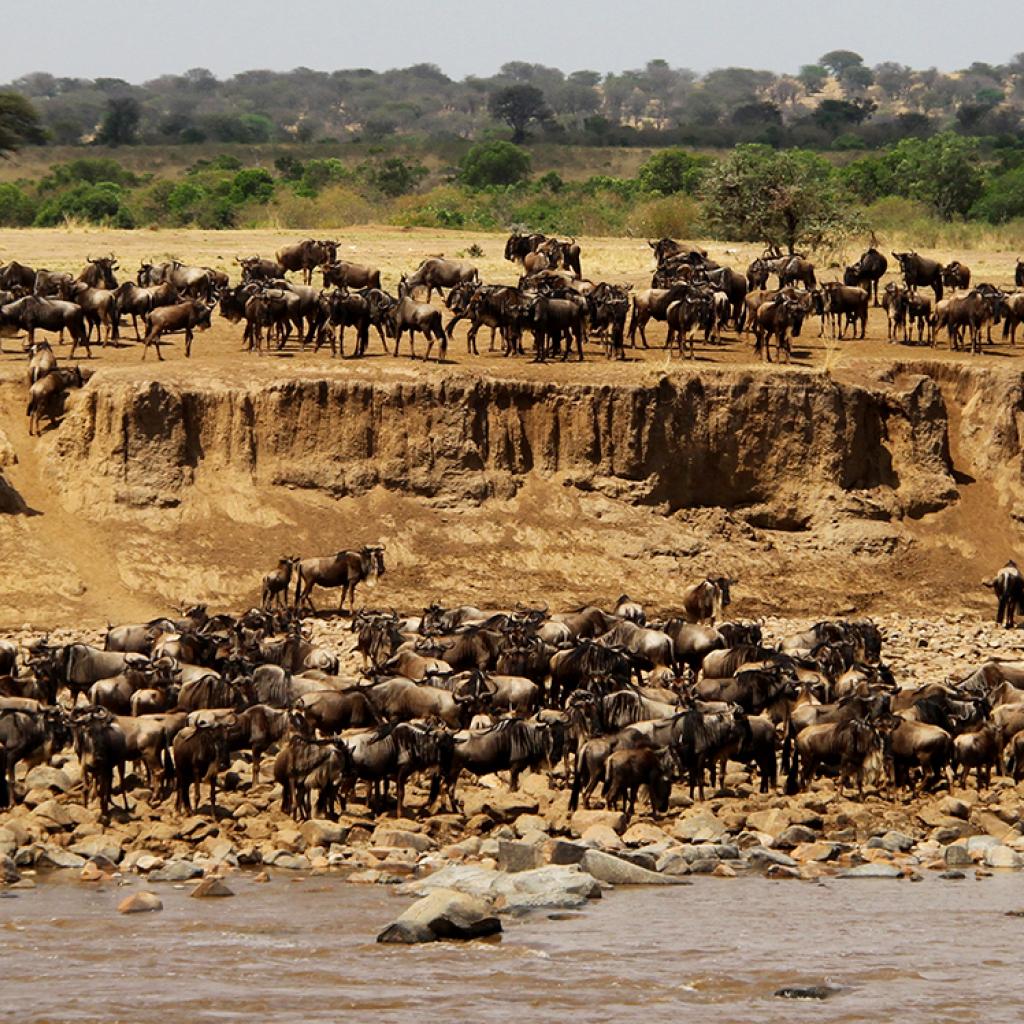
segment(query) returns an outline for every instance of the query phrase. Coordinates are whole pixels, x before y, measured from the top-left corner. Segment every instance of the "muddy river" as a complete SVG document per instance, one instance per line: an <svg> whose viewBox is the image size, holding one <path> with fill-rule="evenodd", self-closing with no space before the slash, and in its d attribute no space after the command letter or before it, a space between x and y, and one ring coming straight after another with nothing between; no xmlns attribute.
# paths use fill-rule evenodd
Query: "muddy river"
<svg viewBox="0 0 1024 1024"><path fill-rule="evenodd" d="M269 886L234 877L234 899L191 900L181 888L157 886L166 909L158 914L118 916L114 906L130 889L56 881L0 899L0 1020L166 1024L179 1021L386 1022L642 1021L648 1024L694 1020L785 1022L803 1021L1019 1021L1024 1018L1024 988L1018 983L1024 921L1005 912L1024 908L1022 876L1009 874L982 881L830 881L820 884L743 879L698 879L689 887L611 892L579 914L538 915L508 923L501 941L405 947L375 945L375 934L409 902L382 888L351 886L333 878L296 881L278 875ZM783 1000L772 994L784 985L826 985L838 989L826 1002Z"/></svg>

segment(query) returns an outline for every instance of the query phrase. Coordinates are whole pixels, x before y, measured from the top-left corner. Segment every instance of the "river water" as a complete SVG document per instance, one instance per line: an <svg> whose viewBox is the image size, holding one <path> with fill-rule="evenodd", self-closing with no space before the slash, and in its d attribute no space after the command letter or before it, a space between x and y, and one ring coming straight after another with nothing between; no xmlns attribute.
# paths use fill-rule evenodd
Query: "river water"
<svg viewBox="0 0 1024 1024"><path fill-rule="evenodd" d="M355 886L328 877L293 881L278 874L269 885L233 876L234 899L191 900L183 889L156 885L165 907L162 913L124 916L114 912L118 901L137 888L49 880L0 904L0 1020L170 1024L181 1022L412 1022L643 1021L787 1022L1018 1022L1024 1019L1024 988L1019 981L1024 919L1005 915L1024 906L1024 876L1008 874L980 881L828 880L815 884L790 881L697 879L689 887L619 890L577 912L509 921L502 939L463 945L377 946L374 936L410 902L381 887ZM831 985L839 990L825 1002L783 1000L772 995L780 986Z"/></svg>

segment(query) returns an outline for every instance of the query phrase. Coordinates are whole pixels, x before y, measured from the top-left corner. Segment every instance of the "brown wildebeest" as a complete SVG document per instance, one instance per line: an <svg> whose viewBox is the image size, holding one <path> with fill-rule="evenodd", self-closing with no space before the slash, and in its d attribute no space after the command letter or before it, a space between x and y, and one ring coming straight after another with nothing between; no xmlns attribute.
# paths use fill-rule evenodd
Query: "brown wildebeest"
<svg viewBox="0 0 1024 1024"><path fill-rule="evenodd" d="M798 769L802 785L806 787L813 779L819 766L823 764L838 766L840 771L838 791L841 795L851 773L856 777L859 798L863 798L864 777L868 763L872 758L882 759L882 740L877 730L864 719L853 719L843 722L812 725L801 731L796 741L796 751L786 791L795 792L796 776Z"/></svg>
<svg viewBox="0 0 1024 1024"><path fill-rule="evenodd" d="M887 315L887 340L896 342L901 332L906 341L906 323L908 291L896 282L889 282L884 289L881 305Z"/></svg>
<svg viewBox="0 0 1024 1024"><path fill-rule="evenodd" d="M822 328L824 325L824 319L828 318L831 324L831 336L836 339L836 328L838 323L838 338L842 341L847 323L852 322L855 335L858 320L860 324L860 339L865 338L869 301L869 293L864 288L844 285L832 282L822 284L823 314Z"/></svg>
<svg viewBox="0 0 1024 1024"><path fill-rule="evenodd" d="M846 268L844 275L844 284L857 286L865 288L873 297L873 306L879 306L878 289L879 282L886 272L888 267L888 260L872 245L868 250L863 253L856 263Z"/></svg>
<svg viewBox="0 0 1024 1024"><path fill-rule="evenodd" d="M665 747L660 748L642 747L613 751L605 762L603 795L607 809L615 809L620 798L627 821L633 816L639 789L643 786L647 787L652 809L652 816L656 818L667 811L675 765L670 750Z"/></svg>
<svg viewBox="0 0 1024 1024"><path fill-rule="evenodd" d="M27 352L30 358L28 377L28 383L31 385L57 367L57 360L49 343L45 340L29 345Z"/></svg>
<svg viewBox="0 0 1024 1024"><path fill-rule="evenodd" d="M78 280L72 287L72 300L81 306L85 314L87 336L91 337L93 327L96 331L97 339L103 341L104 348L111 341L119 340L119 315L116 294L111 290L94 287ZM106 331L101 339L101 331Z"/></svg>
<svg viewBox="0 0 1024 1024"><path fill-rule="evenodd" d="M265 610L269 610L276 604L283 609L286 604L294 567L300 560L297 556L286 556L279 559L277 567L263 577L261 584L261 607Z"/></svg>
<svg viewBox="0 0 1024 1024"><path fill-rule="evenodd" d="M140 316L144 318L156 308L176 304L179 300L178 291L168 282L148 287L142 287L132 281L125 281L115 291L118 315L125 314L132 316L133 326L137 340L142 340L138 327L138 320Z"/></svg>
<svg viewBox="0 0 1024 1024"><path fill-rule="evenodd" d="M960 767L960 786L966 788L967 778L972 768L976 771L977 789L991 785L991 774L993 766L999 775L1003 775L1002 752L999 731L992 722L984 722L974 729L956 736L953 741L953 753L954 769Z"/></svg>
<svg viewBox="0 0 1024 1024"><path fill-rule="evenodd" d="M334 260L323 267L323 284L325 288L333 286L344 288L381 288L381 273L379 269L342 260Z"/></svg>
<svg viewBox="0 0 1024 1024"><path fill-rule="evenodd" d="M148 328L144 341L143 361L151 344L155 346L159 360L163 360L160 348L162 335L171 331L185 330L185 357L190 357L194 329L204 330L209 328L212 306L208 306L197 300L189 300L170 306L166 306L153 310L147 318Z"/></svg>
<svg viewBox="0 0 1024 1024"><path fill-rule="evenodd" d="M953 749L953 738L939 726L896 718L890 737L890 755L892 759L896 786L914 786L907 769L919 768L921 772L921 787L923 791L930 779L932 786L940 783L951 760Z"/></svg>
<svg viewBox="0 0 1024 1024"><path fill-rule="evenodd" d="M1011 558L992 580L983 581L983 585L994 590L998 602L996 624L1004 624L1007 629L1014 628L1016 612L1024 606L1024 577L1015 563Z"/></svg>
<svg viewBox="0 0 1024 1024"><path fill-rule="evenodd" d="M410 295L420 286L426 286L428 304L434 289L440 292L445 288L450 288L459 283L467 281L479 282L479 273L476 267L466 261L456 261L433 257L423 261L417 269L404 280Z"/></svg>
<svg viewBox="0 0 1024 1024"><path fill-rule="evenodd" d="M84 283L91 288L102 289L112 291L119 287L114 272L119 266L118 261L112 253L109 257L93 258L87 257L87 265L79 274L76 281Z"/></svg>
<svg viewBox="0 0 1024 1024"><path fill-rule="evenodd" d="M789 285L801 284L808 290L816 286L815 264L806 259L795 255L787 259L784 259L778 269L779 287L784 288Z"/></svg>
<svg viewBox="0 0 1024 1024"><path fill-rule="evenodd" d="M944 285L952 289L966 289L970 286L971 274L971 269L956 259L944 267L942 271L942 280Z"/></svg>
<svg viewBox="0 0 1024 1024"><path fill-rule="evenodd" d="M395 357L399 354L400 343L403 332L408 331L411 357L415 359L414 339L417 331L422 332L429 341L423 361L427 361L436 339L439 343L438 363L442 361L446 355L448 338L444 331L440 311L426 303L420 302L412 298L412 286L404 275L399 286L399 301L390 312L388 323L395 341Z"/></svg>
<svg viewBox="0 0 1024 1024"><path fill-rule="evenodd" d="M892 252L892 255L899 263L906 287L912 291L919 287L932 287L937 302L943 298L942 264L935 260L921 256L914 251L900 253Z"/></svg>
<svg viewBox="0 0 1024 1024"><path fill-rule="evenodd" d="M726 576L708 577L708 578L687 588L683 593L681 616L687 623L714 625L716 619L720 619L724 610L731 602L730 586L737 581Z"/></svg>
<svg viewBox="0 0 1024 1024"><path fill-rule="evenodd" d="M354 596L357 585L365 580L372 585L385 571L384 557L385 545L364 545L361 551L344 550L328 557L302 559L297 563L296 570L295 609L300 611L304 604L315 612L310 595L315 586L326 588L340 587L342 591L338 611L343 611L345 597L349 596L351 609L354 613Z"/></svg>
<svg viewBox="0 0 1024 1024"><path fill-rule="evenodd" d="M194 726L188 726L176 734L172 743L177 789L176 811L192 813L193 809L189 791L194 785L196 805L200 798L200 782L209 782L211 808L216 809L216 786L217 774L229 768L228 730L231 724L230 720L223 720L214 725L201 722Z"/></svg>
<svg viewBox="0 0 1024 1024"><path fill-rule="evenodd" d="M788 363L791 356L790 339L790 330L795 338L799 336L806 311L801 300L781 294L777 298L763 303L758 307L753 320L753 329L755 336L755 354L762 354L766 361L771 361L770 350L771 338L776 338L777 360L781 361L784 352Z"/></svg>
<svg viewBox="0 0 1024 1024"><path fill-rule="evenodd" d="M336 258L337 243L332 241L305 239L297 243L284 247L275 254L277 263L287 271L302 271L304 285L310 285L313 271L318 266L332 263Z"/></svg>
<svg viewBox="0 0 1024 1024"><path fill-rule="evenodd" d="M80 367L76 365L69 368L56 368L51 370L32 384L27 409L29 420L29 436L40 435L40 418L45 415L52 425L63 411L64 399L68 390L74 387L82 387L84 382Z"/></svg>

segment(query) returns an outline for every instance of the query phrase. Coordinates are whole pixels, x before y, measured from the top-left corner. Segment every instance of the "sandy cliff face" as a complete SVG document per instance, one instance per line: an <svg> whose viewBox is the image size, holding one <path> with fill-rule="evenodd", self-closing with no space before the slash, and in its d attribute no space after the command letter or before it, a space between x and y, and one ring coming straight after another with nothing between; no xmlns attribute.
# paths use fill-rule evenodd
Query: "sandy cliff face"
<svg viewBox="0 0 1024 1024"><path fill-rule="evenodd" d="M557 603L613 599L625 589L668 609L687 583L711 571L739 576L737 613L782 612L816 614L913 606L961 608L988 598L977 582L1012 553L1020 538L1015 515L1022 488L1024 393L1019 372L909 362L883 370L877 363L845 366L840 378L803 372L677 371L629 385L557 384L452 371L433 375L347 367L317 372L172 367L103 369L75 396L61 425L40 439L27 439L21 382L2 385L8 515L0 516L0 565L8 584L0 599L0 620L132 617L163 611L169 602L196 598L234 606L255 600L260 574L284 553L321 554L373 540L387 541L389 571L377 593L361 595L366 602L415 607L426 599L508 602L527 597Z"/></svg>
<svg viewBox="0 0 1024 1024"><path fill-rule="evenodd" d="M565 480L635 504L655 505L666 511L696 507L760 507L767 526L773 516L811 522L823 500L843 502L854 493L894 518L937 510L957 497L948 454L946 409L939 388L926 376L872 388L835 382L818 374L763 375L720 373L666 376L651 387L548 386L519 381L457 378L421 384L333 379L251 384L196 381L185 386L100 374L78 398L52 445L48 463L62 482L62 500L70 507L114 503L139 508L186 504L196 484L223 474L259 487L280 486L317 490L333 497L361 495L376 487L458 504L514 495L529 475Z"/></svg>

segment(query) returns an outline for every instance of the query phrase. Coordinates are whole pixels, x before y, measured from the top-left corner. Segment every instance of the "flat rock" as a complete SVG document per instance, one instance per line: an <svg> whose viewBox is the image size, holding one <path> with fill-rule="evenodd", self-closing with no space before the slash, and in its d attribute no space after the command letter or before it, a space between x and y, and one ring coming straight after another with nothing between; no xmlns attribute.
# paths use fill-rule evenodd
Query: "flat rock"
<svg viewBox="0 0 1024 1024"><path fill-rule="evenodd" d="M310 870L311 866L311 862L305 855L292 853L285 851L275 851L266 862L271 863L274 867L287 870L304 871Z"/></svg>
<svg viewBox="0 0 1024 1024"><path fill-rule="evenodd" d="M195 886L190 894L191 898L233 897L235 893L220 879L216 877L209 877L202 880Z"/></svg>
<svg viewBox="0 0 1024 1024"><path fill-rule="evenodd" d="M123 851L122 840L118 837L109 833L86 837L69 847L72 852L86 858L101 857L115 864L121 860Z"/></svg>
<svg viewBox="0 0 1024 1024"><path fill-rule="evenodd" d="M794 824L784 829L775 840L775 847L782 849L791 849L802 844L809 844L814 842L816 838L816 832L804 825Z"/></svg>
<svg viewBox="0 0 1024 1024"><path fill-rule="evenodd" d="M203 876L203 869L193 862L182 860L173 860L168 862L162 867L151 871L148 877L151 881L172 882L181 882Z"/></svg>
<svg viewBox="0 0 1024 1024"><path fill-rule="evenodd" d="M435 847L435 843L429 836L414 832L382 825L375 830L371 838L371 846L377 848L387 848L410 849L419 852L424 852Z"/></svg>
<svg viewBox="0 0 1024 1024"><path fill-rule="evenodd" d="M62 869L81 869L86 862L85 858L64 848L46 845L39 860L40 866L47 866Z"/></svg>
<svg viewBox="0 0 1024 1024"><path fill-rule="evenodd" d="M299 830L309 846L321 846L328 847L333 843L344 843L350 831L350 826L323 819L313 819L304 822L299 826Z"/></svg>
<svg viewBox="0 0 1024 1024"><path fill-rule="evenodd" d="M837 872L836 878L853 879L897 879L902 877L902 871L893 865L884 863L874 863L870 862Z"/></svg>
<svg viewBox="0 0 1024 1024"><path fill-rule="evenodd" d="M696 841L711 841L718 840L728 831L724 823L711 812L701 809L690 815L679 820L673 828L672 835L681 840L689 842Z"/></svg>
<svg viewBox="0 0 1024 1024"><path fill-rule="evenodd" d="M580 841L585 845L606 851L615 851L623 849L625 845L615 830L604 824L594 824L585 829L580 836Z"/></svg>
<svg viewBox="0 0 1024 1024"><path fill-rule="evenodd" d="M127 914L161 911L163 907L162 901L156 894L146 891L140 891L125 898L117 906L118 913Z"/></svg>
<svg viewBox="0 0 1024 1024"><path fill-rule="evenodd" d="M746 827L778 838L792 823L792 815L789 810L780 808L773 808L749 813L746 818Z"/></svg>
<svg viewBox="0 0 1024 1024"><path fill-rule="evenodd" d="M915 844L915 840L910 836L898 831L892 830L885 833L881 838L881 844L882 848L890 852L906 852L912 849Z"/></svg>
<svg viewBox="0 0 1024 1024"><path fill-rule="evenodd" d="M785 867L794 868L798 866L797 861L793 858L774 849L762 847L754 847L747 851L748 858L755 867L764 867L772 864Z"/></svg>
<svg viewBox="0 0 1024 1024"><path fill-rule="evenodd" d="M683 884L678 878L642 867L617 856L592 848L585 853L580 864L583 870L599 880L616 885L666 885Z"/></svg>
<svg viewBox="0 0 1024 1024"><path fill-rule="evenodd" d="M502 931L502 924L486 900L451 889L439 888L418 900L382 931L376 939L381 943L401 943L410 944L443 940L469 940L497 934Z"/></svg>
<svg viewBox="0 0 1024 1024"><path fill-rule="evenodd" d="M546 846L548 862L554 865L569 865L578 864L582 859L588 848L582 844L556 839L549 842Z"/></svg>
<svg viewBox="0 0 1024 1024"><path fill-rule="evenodd" d="M35 807L33 814L49 831L71 827L76 823L70 812L66 806L54 799L49 799Z"/></svg>
<svg viewBox="0 0 1024 1024"><path fill-rule="evenodd" d="M570 820L570 828L573 836L580 836L593 826L602 825L619 834L625 830L625 816L618 812L598 810L576 810Z"/></svg>
<svg viewBox="0 0 1024 1024"><path fill-rule="evenodd" d="M670 837L666 831L658 826L647 822L635 822L622 834L622 842L630 846L643 846L653 844L662 844L670 841Z"/></svg>
<svg viewBox="0 0 1024 1024"><path fill-rule="evenodd" d="M38 789L45 789L54 790L64 793L71 789L74 783L67 772L49 765L38 765L30 770L25 777L25 785L29 790Z"/></svg>
<svg viewBox="0 0 1024 1024"><path fill-rule="evenodd" d="M491 901L504 912L542 907L570 908L582 905L588 899L600 896L600 885L594 877L574 865L549 865L536 869L514 873L506 873L480 865L450 865L429 876L403 885L400 892L423 895L439 888L448 888Z"/></svg>
<svg viewBox="0 0 1024 1024"><path fill-rule="evenodd" d="M538 800L521 792L511 793L500 791L470 791L463 798L463 810L468 818L482 813L499 823L512 823L523 814L536 814L539 807Z"/></svg>

